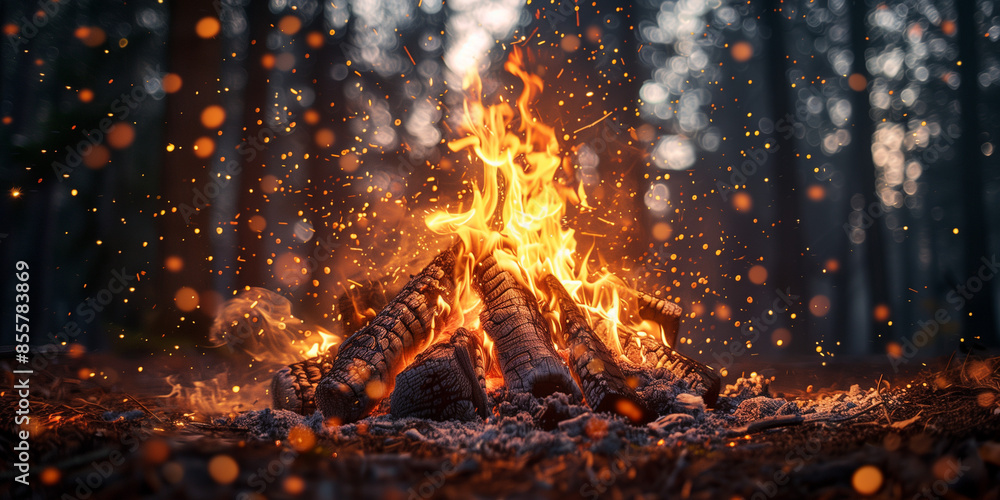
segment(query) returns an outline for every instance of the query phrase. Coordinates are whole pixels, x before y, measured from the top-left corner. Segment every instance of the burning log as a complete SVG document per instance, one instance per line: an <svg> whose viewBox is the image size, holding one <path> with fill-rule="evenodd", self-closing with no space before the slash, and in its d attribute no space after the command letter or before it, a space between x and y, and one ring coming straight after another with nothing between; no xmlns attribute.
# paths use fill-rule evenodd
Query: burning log
<svg viewBox="0 0 1000 500"><path fill-rule="evenodd" d="M640 318L652 321L658 324L662 327L665 340L669 346L676 346L680 323L680 319L684 311L677 303L643 292L622 286L619 289L635 297L638 302L638 313Z"/></svg>
<svg viewBox="0 0 1000 500"><path fill-rule="evenodd" d="M484 354L481 334L460 328L452 336L450 341L436 344L418 356L413 363L396 377L395 389L390 398L390 414L396 417L414 417L438 420L473 420L478 416L485 419L490 415L485 388Z"/></svg>
<svg viewBox="0 0 1000 500"><path fill-rule="evenodd" d="M639 302L639 316L643 319L647 319L656 322L663 328L664 338L668 345L672 347L676 346L680 323L680 319L683 312L681 307L674 302L641 292L637 292L637 298Z"/></svg>
<svg viewBox="0 0 1000 500"><path fill-rule="evenodd" d="M335 418L344 423L353 422L370 413L382 398L391 393L396 375L402 370L407 360L412 359L431 337L434 319L441 311L441 298L447 304L454 292L455 248L441 253L406 285L367 326L359 330L344 342L328 373L323 376L315 390L315 403L326 418Z"/></svg>
<svg viewBox="0 0 1000 500"><path fill-rule="evenodd" d="M282 368L278 370L272 380L271 388L274 409L290 410L305 415L312 414L316 409L314 397L316 386L324 375L329 372L332 367L337 351L334 346L326 353Z"/></svg>
<svg viewBox="0 0 1000 500"><path fill-rule="evenodd" d="M558 279L552 275L548 275L543 282L556 299L560 313L564 340L569 348L569 364L571 372L582 390L587 403L594 411L618 413L627 417L634 423L643 424L655 419L655 414L649 410L627 383L626 379L613 354L593 331L577 305Z"/></svg>
<svg viewBox="0 0 1000 500"><path fill-rule="evenodd" d="M712 407L717 400L721 387L721 378L708 366L685 356L651 336L644 336L624 325L616 325L625 356L633 364L642 369L666 369L679 379L685 381L695 394L702 396L707 406ZM611 332L611 326L605 321L597 326L597 332L606 338Z"/></svg>
<svg viewBox="0 0 1000 500"><path fill-rule="evenodd" d="M685 356L677 351L667 347L657 363L657 367L662 367L668 370L680 379L686 381L689 387L696 394L702 396L707 407L713 407L717 401L721 386L721 378L710 367Z"/></svg>
<svg viewBox="0 0 1000 500"><path fill-rule="evenodd" d="M567 368L555 351L546 322L539 310L534 296L523 288L508 271L502 269L495 256L490 255L476 264L473 286L484 302L480 318L485 332L493 340L499 365L508 389L513 392L527 392L539 397L559 392L577 396L581 395Z"/></svg>

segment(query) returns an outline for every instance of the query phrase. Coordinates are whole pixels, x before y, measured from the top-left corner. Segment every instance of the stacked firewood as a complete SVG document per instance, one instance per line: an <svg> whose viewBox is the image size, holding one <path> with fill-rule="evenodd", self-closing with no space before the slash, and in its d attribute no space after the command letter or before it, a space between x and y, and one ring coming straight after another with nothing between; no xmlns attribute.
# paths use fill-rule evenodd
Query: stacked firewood
<svg viewBox="0 0 1000 500"><path fill-rule="evenodd" d="M368 322L337 348L278 370L272 382L273 407L307 414L319 409L325 418L342 423L354 422L372 413L383 399L389 398L388 411L392 416L466 420L488 417L493 412L486 388L487 370L497 369L509 393L528 393L540 398L558 392L586 402L594 411L618 413L637 423L646 423L658 417L637 394L637 378L624 375L645 369L666 368L711 406L719 393L720 379L710 368L682 355L655 337L640 334L624 325L592 324L556 276L546 276L541 285L555 305L540 306L538 297L491 254L474 263L471 287L481 298L480 332L460 328L445 336L447 309L456 293L457 261L462 255L458 244L438 255ZM662 325L668 342L675 342L682 310L676 303L632 290L637 299L639 316ZM556 311L560 324L554 337L541 307ZM495 364L484 347L484 335L493 342ZM623 349L620 354L608 347L612 332ZM444 339L429 346L434 338Z"/></svg>

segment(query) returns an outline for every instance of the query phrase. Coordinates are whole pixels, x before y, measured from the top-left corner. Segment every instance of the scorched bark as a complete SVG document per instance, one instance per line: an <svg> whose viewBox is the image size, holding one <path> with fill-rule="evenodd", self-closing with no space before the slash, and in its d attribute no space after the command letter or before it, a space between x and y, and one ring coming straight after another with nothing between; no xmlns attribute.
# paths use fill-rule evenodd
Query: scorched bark
<svg viewBox="0 0 1000 500"><path fill-rule="evenodd" d="M311 414L317 410L314 397L316 386L324 375L329 372L333 365L336 349L332 348L327 353L284 367L277 371L272 380L271 389L275 409L283 409L293 411L305 415Z"/></svg>
<svg viewBox="0 0 1000 500"><path fill-rule="evenodd" d="M437 420L473 420L478 416L486 420L490 413L485 390L485 368L481 334L461 328L454 333L449 341L436 344L418 356L413 363L396 377L395 389L390 398L390 414L395 417L413 417Z"/></svg>
<svg viewBox="0 0 1000 500"><path fill-rule="evenodd" d="M616 357L592 330L576 303L555 276L549 275L543 280L546 286L556 299L560 313L563 338L569 350L569 368L583 392L586 402L595 411L623 414L635 423L647 423L657 416L651 412L627 383L625 376L615 359Z"/></svg>
<svg viewBox="0 0 1000 500"><path fill-rule="evenodd" d="M639 369L666 369L679 379L685 381L692 392L703 397L706 405L713 406L717 400L721 386L721 379L713 369L680 353L650 335L643 336L631 328L620 324L616 326L625 357ZM606 337L613 330L606 320L597 326L597 332ZM629 371L629 367L624 366L625 371Z"/></svg>
<svg viewBox="0 0 1000 500"><path fill-rule="evenodd" d="M474 288L483 300L483 308L480 317L483 329L493 341L496 355L504 380L509 390L515 393L530 393L539 397L559 392L577 396L581 395L567 368L555 351L547 325L539 310L535 297L520 284L511 273L502 268L494 255L489 255L476 264L474 275Z"/></svg>
<svg viewBox="0 0 1000 500"><path fill-rule="evenodd" d="M439 306L439 298L450 304L454 291L455 249L449 249L440 254L405 286L368 325L358 331L344 342L328 373L321 379L315 391L316 405L326 418L335 418L344 423L357 421L370 413L382 398L392 391L396 375L403 369L406 362L412 359L431 337L434 318L443 312Z"/></svg>
<svg viewBox="0 0 1000 500"><path fill-rule="evenodd" d="M682 308L674 302L639 291L633 290L629 290L638 300L638 311L640 318L649 320L659 324L662 328L665 341L672 347L676 347L681 317L683 312Z"/></svg>

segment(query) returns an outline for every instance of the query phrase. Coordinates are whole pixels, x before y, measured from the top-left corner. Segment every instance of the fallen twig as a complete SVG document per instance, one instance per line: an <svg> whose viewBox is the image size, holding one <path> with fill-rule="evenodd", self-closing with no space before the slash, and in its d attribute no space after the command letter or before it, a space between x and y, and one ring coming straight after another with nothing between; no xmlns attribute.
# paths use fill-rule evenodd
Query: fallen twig
<svg viewBox="0 0 1000 500"><path fill-rule="evenodd" d="M736 436L756 433L771 429L809 423L823 422L832 423L843 423L857 418L864 414L874 410L875 408L884 406L884 402L879 402L865 409L848 416L837 418L830 414L796 415L779 415L766 417L750 422L745 425L731 429L728 434L731 436Z"/></svg>
<svg viewBox="0 0 1000 500"><path fill-rule="evenodd" d="M145 411L150 415L154 417L157 421L162 423L163 421L161 418L150 410L141 402L128 392L123 393L133 401L137 404Z"/></svg>

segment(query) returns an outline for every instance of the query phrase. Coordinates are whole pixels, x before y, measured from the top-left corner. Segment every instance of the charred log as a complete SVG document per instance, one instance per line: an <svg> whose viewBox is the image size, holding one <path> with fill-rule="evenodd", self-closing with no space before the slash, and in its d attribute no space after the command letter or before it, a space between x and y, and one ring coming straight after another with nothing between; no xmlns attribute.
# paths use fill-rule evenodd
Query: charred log
<svg viewBox="0 0 1000 500"><path fill-rule="evenodd" d="M664 338L669 346L673 347L677 345L677 340L680 324L680 319L683 313L682 308L677 304L671 301L638 291L633 291L638 301L639 306L638 311L640 318L652 321L660 325L663 330Z"/></svg>
<svg viewBox="0 0 1000 500"><path fill-rule="evenodd" d="M638 292L637 297L639 301L639 314L641 318L653 321L659 324L663 329L664 337L669 346L673 347L677 345L677 338L679 330L681 316L683 312L681 307L677 304L671 301L648 294L642 292Z"/></svg>
<svg viewBox="0 0 1000 500"><path fill-rule="evenodd" d="M717 400L721 387L721 379L717 373L709 367L678 352L651 336L644 336L624 325L616 325L624 356L637 368L649 370L658 369L666 369L679 379L685 381L692 392L703 397L707 406L712 407ZM598 324L597 333L606 339L611 333L611 326L605 321ZM626 365L624 371L629 371Z"/></svg>
<svg viewBox="0 0 1000 500"><path fill-rule="evenodd" d="M474 273L474 288L483 300L483 310L480 316L483 329L493 341L499 366L508 389L513 392L525 392L540 397L557 392L580 396L580 391L562 360L555 351L547 325L539 310L535 297L516 281L513 275L501 267L495 256L490 255L477 263Z"/></svg>
<svg viewBox="0 0 1000 500"><path fill-rule="evenodd" d="M655 418L655 414L650 411L627 383L625 376L615 359L616 357L592 330L579 308L556 276L548 275L543 282L556 299L560 313L563 337L569 351L569 366L572 374L582 390L586 402L594 411L616 413L628 417L633 423L644 424Z"/></svg>
<svg viewBox="0 0 1000 500"><path fill-rule="evenodd" d="M450 303L454 290L455 249L450 249L441 253L406 285L367 326L358 331L344 342L328 373L323 376L315 390L316 405L326 418L335 418L344 423L358 420L371 412L382 398L391 392L396 376L404 367L406 360L412 359L431 337L434 318L442 312L439 306L439 298Z"/></svg>
<svg viewBox="0 0 1000 500"><path fill-rule="evenodd" d="M332 367L337 351L334 346L329 351L319 356L286 366L277 371L272 380L271 389L274 408L289 410L305 415L312 414L316 409L314 397L316 386L324 375L329 372Z"/></svg>
<svg viewBox="0 0 1000 500"><path fill-rule="evenodd" d="M685 381L694 393L701 396L708 407L713 407L717 401L721 386L721 378L713 369L680 353L668 347L657 363L657 367L662 367L668 370L680 379Z"/></svg>
<svg viewBox="0 0 1000 500"><path fill-rule="evenodd" d="M395 417L414 417L438 420L453 420L470 421L479 417L485 419L490 415L485 388L484 354L481 334L461 328L452 335L449 342L438 343L419 355L412 364L396 377L395 388L390 398L390 414Z"/></svg>

